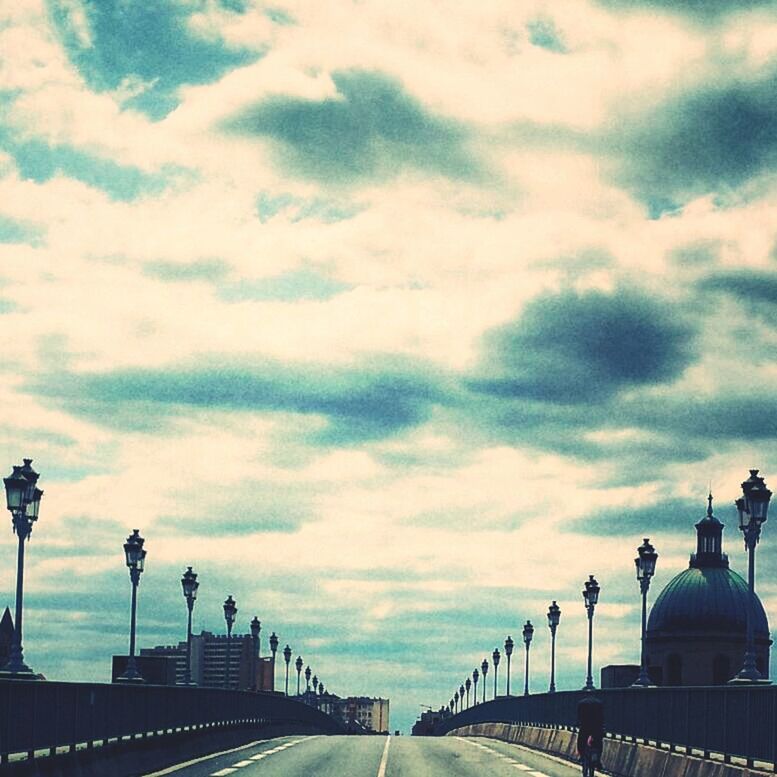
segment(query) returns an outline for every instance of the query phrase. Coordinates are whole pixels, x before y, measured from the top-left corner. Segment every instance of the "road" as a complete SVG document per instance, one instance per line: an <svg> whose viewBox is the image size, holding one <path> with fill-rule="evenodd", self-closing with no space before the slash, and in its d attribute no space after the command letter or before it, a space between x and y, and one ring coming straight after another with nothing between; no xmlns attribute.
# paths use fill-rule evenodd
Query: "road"
<svg viewBox="0 0 777 777"><path fill-rule="evenodd" d="M535 777L579 777L581 772L579 767L507 743L483 738L432 737L338 736L292 736L263 741L241 748L165 769L146 777L230 777L385 777L515 777L520 774Z"/></svg>

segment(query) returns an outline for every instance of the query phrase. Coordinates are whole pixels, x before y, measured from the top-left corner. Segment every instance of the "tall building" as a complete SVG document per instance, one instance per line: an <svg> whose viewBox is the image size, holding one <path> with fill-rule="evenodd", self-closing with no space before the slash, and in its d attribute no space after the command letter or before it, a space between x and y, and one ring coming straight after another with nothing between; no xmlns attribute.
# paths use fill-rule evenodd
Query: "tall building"
<svg viewBox="0 0 777 777"><path fill-rule="evenodd" d="M714 515L710 495L706 516L696 524L697 548L690 558L689 567L670 581L657 598L651 610L646 630L646 647L651 678L660 685L716 685L727 683L742 667L746 645L747 612L749 605L749 589L744 579L730 569L728 557L722 550L722 534L724 526ZM771 640L767 616L761 603L756 595L754 610L754 630L757 668L764 677L768 677Z"/></svg>
<svg viewBox="0 0 777 777"><path fill-rule="evenodd" d="M389 718L389 700L381 698L361 697L338 698L337 700L330 703L333 715L339 718L350 728L357 728L376 733L388 733L390 729Z"/></svg>
<svg viewBox="0 0 777 777"><path fill-rule="evenodd" d="M252 657L253 642L250 634L234 635L228 640L227 635L216 635L206 630L197 635L192 634L191 647L191 680L194 684L206 687L225 687L227 676L227 654L229 654L229 684L231 688L274 691L274 663L272 657ZM141 649L140 656L165 656L174 658L176 663L176 684L185 683L187 646L185 641L171 646L159 646Z"/></svg>

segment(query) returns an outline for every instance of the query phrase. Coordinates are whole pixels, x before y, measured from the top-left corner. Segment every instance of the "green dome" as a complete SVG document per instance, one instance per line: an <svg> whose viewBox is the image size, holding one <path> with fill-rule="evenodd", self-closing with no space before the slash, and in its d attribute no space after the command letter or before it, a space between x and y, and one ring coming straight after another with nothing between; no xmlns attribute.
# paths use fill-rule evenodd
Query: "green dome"
<svg viewBox="0 0 777 777"><path fill-rule="evenodd" d="M673 578L657 598L650 613L647 630L652 635L692 631L697 632L725 632L731 634L745 635L749 594L747 583L727 566L692 566ZM770 638L767 618L761 602L756 595L754 628L756 635Z"/></svg>

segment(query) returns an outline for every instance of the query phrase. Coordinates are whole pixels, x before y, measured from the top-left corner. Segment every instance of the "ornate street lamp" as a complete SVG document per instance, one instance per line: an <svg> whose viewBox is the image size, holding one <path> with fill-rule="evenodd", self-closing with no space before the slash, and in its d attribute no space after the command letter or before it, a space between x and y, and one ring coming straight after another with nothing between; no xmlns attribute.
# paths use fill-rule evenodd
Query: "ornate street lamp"
<svg viewBox="0 0 777 777"><path fill-rule="evenodd" d="M449 706L450 712L451 715L455 714L454 711L454 707L455 707L453 698L451 698L451 699L448 706Z"/></svg>
<svg viewBox="0 0 777 777"><path fill-rule="evenodd" d="M319 683L317 675L313 675L312 679L312 683L314 691L314 694L317 694L318 685Z"/></svg>
<svg viewBox="0 0 777 777"><path fill-rule="evenodd" d="M189 685L193 684L191 677L191 654L192 632L192 624L193 608L197 597L197 593L199 586L197 579L197 573L194 573L190 565L183 574L181 581L183 594L185 598L188 612L187 627L187 643L186 664L184 680L185 684Z"/></svg>
<svg viewBox="0 0 777 777"><path fill-rule="evenodd" d="M236 602L230 594L224 602L223 608L227 631L225 671L225 688L230 688L230 665L231 637L232 629L237 612Z"/></svg>
<svg viewBox="0 0 777 777"><path fill-rule="evenodd" d="M260 649L259 640L261 629L261 623L257 616L254 617L250 623L250 629L252 644L252 659L251 663L252 671L252 679L251 686L253 690L257 690L257 674L258 658Z"/></svg>
<svg viewBox="0 0 777 777"><path fill-rule="evenodd" d="M476 706L478 704L477 693L477 685L479 678L479 673L477 667L473 670L472 677L474 689L473 692L473 706Z"/></svg>
<svg viewBox="0 0 777 777"><path fill-rule="evenodd" d="M40 502L43 492L35 486L40 475L31 468L32 459L23 459L23 466L14 465L10 477L4 478L7 500L7 508L11 513L13 530L18 537L15 620L8 662L2 671L28 679L38 679L31 668L25 664L23 656L22 633L23 607L23 586L25 542L30 536L34 522L38 519Z"/></svg>
<svg viewBox="0 0 777 777"><path fill-rule="evenodd" d="M466 700L466 705L468 709L470 705L469 697L471 686L471 678L467 677L465 682Z"/></svg>
<svg viewBox="0 0 777 777"><path fill-rule="evenodd" d="M524 695L529 696L529 658L530 646L532 641L534 628L530 621L528 619L525 625L524 625L522 634L525 645L525 682Z"/></svg>
<svg viewBox="0 0 777 777"><path fill-rule="evenodd" d="M555 683L555 651L556 631L560 621L561 610L554 599L549 607L547 615L549 628L551 632L551 670L549 692L555 692L556 688Z"/></svg>
<svg viewBox="0 0 777 777"><path fill-rule="evenodd" d="M749 592L747 612L747 640L743 666L737 675L729 682L736 683L769 683L768 679L763 678L757 667L754 634L755 608L755 548L760 538L761 526L767 520L768 508L772 492L767 488L763 477L758 476L759 469L751 469L749 478L741 484L744 496L735 501L739 514L739 526L743 533L745 547L748 553L748 588Z"/></svg>
<svg viewBox="0 0 777 777"><path fill-rule="evenodd" d="M456 712L458 715L459 709L459 693L457 689L454 694L454 699L456 708Z"/></svg>
<svg viewBox="0 0 777 777"><path fill-rule="evenodd" d="M462 683L459 688L459 697L461 701L462 708L462 712L464 709L465 691L465 687Z"/></svg>
<svg viewBox="0 0 777 777"><path fill-rule="evenodd" d="M306 688L306 696L309 695L310 689L311 670L308 665L305 670Z"/></svg>
<svg viewBox="0 0 777 777"><path fill-rule="evenodd" d="M498 693L497 682L498 672L498 668L500 661L501 657L499 649L495 648L492 654L492 661L494 669L494 699L496 699Z"/></svg>
<svg viewBox="0 0 777 777"><path fill-rule="evenodd" d="M484 658L481 664L481 672L483 680L483 687L482 685L483 693L483 704L486 700L486 676L488 672L489 665L487 659Z"/></svg>
<svg viewBox="0 0 777 777"><path fill-rule="evenodd" d="M634 687L648 687L652 685L648 672L646 644L647 596L651 580L655 572L658 555L648 538L644 538L643 544L637 548L638 555L635 559L636 575L640 585L640 590L642 597L641 630L641 667L639 676L633 684Z"/></svg>
<svg viewBox="0 0 777 777"><path fill-rule="evenodd" d="M504 644L505 654L507 657L507 684L506 688L507 696L510 696L510 681L511 661L511 657L514 647L514 643L511 636L508 636Z"/></svg>
<svg viewBox="0 0 777 777"><path fill-rule="evenodd" d="M292 653L291 647L287 644L284 649L283 653L285 664L285 694L288 698L289 669Z"/></svg>
<svg viewBox="0 0 777 777"><path fill-rule="evenodd" d="M297 690L296 695L300 696L301 673L303 664L303 660L301 656L298 656L296 660L295 665L297 673Z"/></svg>
<svg viewBox="0 0 777 777"><path fill-rule="evenodd" d="M275 691L275 676L276 654L278 649L279 641L278 637L273 630L269 640L269 644L272 656L272 690Z"/></svg>
<svg viewBox="0 0 777 777"><path fill-rule="evenodd" d="M144 565L146 554L144 547L144 539L139 534L139 530L135 529L124 544L125 560L128 568L132 586L131 605L130 638L129 654L125 671L117 680L125 682L143 682L143 678L138 671L135 658L135 640L136 624L137 590L141 575L144 570Z"/></svg>
<svg viewBox="0 0 777 777"><path fill-rule="evenodd" d="M601 589L593 575L589 575L589 580L585 581L582 594L584 599L587 612L588 622L588 650L586 683L583 689L587 691L594 690L592 671L592 648L593 620L595 607L598 601L598 597Z"/></svg>

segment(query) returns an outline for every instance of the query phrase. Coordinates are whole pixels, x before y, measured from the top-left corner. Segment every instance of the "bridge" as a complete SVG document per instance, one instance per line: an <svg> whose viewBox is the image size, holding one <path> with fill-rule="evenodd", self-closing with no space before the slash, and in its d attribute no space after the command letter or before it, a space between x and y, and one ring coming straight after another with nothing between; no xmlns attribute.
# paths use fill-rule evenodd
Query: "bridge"
<svg viewBox="0 0 777 777"><path fill-rule="evenodd" d="M175 774L181 777L276 775L334 775L389 777L411 774L436 775L526 774L560 777L579 773L574 750L577 703L591 692L563 691L525 696L502 696L443 717L429 737L347 736L341 722L296 698L277 693L170 686L0 680L0 774L59 775L112 775ZM729 777L777 770L777 689L773 685L613 689L594 692L604 705L606 736L602 765L611 774L629 777L652 774L674 777L711 774Z"/></svg>

